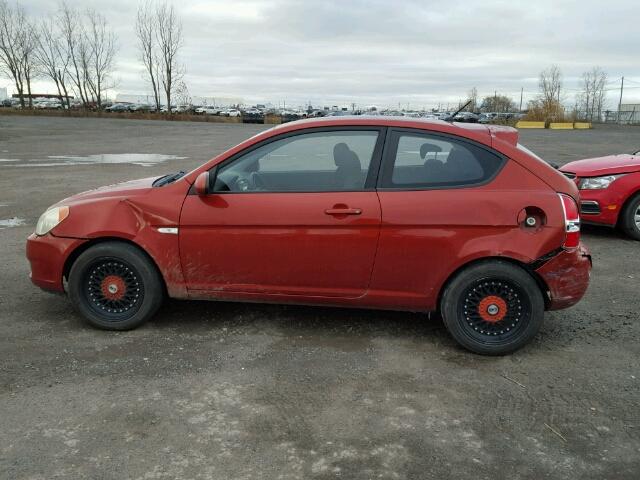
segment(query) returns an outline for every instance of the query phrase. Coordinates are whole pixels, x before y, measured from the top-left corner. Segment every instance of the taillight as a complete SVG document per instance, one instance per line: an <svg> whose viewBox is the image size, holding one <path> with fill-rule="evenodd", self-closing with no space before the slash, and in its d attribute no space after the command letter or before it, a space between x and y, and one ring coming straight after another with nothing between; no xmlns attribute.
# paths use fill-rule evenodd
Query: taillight
<svg viewBox="0 0 640 480"><path fill-rule="evenodd" d="M557 194L560 198L563 209L565 226L565 240L563 246L563 248L569 249L578 247L580 242L580 218L577 204L571 196L563 194Z"/></svg>

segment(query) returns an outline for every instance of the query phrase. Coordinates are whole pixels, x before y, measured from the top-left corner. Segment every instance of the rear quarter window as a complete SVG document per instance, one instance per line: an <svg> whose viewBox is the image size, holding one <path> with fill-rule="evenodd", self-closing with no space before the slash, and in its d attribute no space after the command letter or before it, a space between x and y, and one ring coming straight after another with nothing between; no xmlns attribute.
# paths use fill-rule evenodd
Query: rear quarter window
<svg viewBox="0 0 640 480"><path fill-rule="evenodd" d="M399 188L422 189L470 186L485 183L492 179L504 164L504 158L496 153L470 142L436 134L413 132L396 132L391 133L390 146L383 170L380 187L385 188Z"/></svg>

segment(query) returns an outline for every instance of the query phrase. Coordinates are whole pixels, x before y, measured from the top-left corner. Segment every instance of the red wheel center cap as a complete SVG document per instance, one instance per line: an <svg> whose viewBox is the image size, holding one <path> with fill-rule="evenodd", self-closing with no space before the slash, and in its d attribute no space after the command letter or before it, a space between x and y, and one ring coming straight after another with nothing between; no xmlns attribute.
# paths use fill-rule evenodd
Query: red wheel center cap
<svg viewBox="0 0 640 480"><path fill-rule="evenodd" d="M478 313L484 321L491 323L496 323L504 319L508 310L506 302L501 297L490 295L482 299L478 307Z"/></svg>
<svg viewBox="0 0 640 480"><path fill-rule="evenodd" d="M102 280L101 285L101 291L104 297L110 300L119 300L123 298L125 294L126 290L126 286L124 281L121 276L113 275L109 275Z"/></svg>

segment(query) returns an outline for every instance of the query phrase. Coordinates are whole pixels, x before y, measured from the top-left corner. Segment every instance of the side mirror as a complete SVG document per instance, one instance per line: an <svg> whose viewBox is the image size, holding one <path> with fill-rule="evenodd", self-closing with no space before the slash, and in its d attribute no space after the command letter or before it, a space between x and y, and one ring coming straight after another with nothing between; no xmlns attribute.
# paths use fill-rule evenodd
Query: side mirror
<svg viewBox="0 0 640 480"><path fill-rule="evenodd" d="M210 177L209 171L205 171L198 175L194 183L195 192L200 196L208 195L209 191Z"/></svg>

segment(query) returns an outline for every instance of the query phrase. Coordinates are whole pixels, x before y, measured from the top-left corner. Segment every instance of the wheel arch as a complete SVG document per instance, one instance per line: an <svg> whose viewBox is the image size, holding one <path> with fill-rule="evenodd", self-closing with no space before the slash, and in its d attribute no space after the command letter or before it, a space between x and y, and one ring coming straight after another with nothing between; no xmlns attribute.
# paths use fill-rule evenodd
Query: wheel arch
<svg viewBox="0 0 640 480"><path fill-rule="evenodd" d="M65 261L62 272L63 282L68 281L70 272L73 265L80 255L89 249L96 245L109 242L126 244L134 247L147 258L156 270L162 281L163 292L166 296L167 292L167 286L166 281L162 272L154 258L137 243L127 238L111 236L99 237L91 239L81 244L70 253Z"/></svg>
<svg viewBox="0 0 640 480"><path fill-rule="evenodd" d="M616 224L619 228L624 220L624 214L626 209L630 203L640 195L640 186L639 186L628 194L621 207L618 212Z"/></svg>
<svg viewBox="0 0 640 480"><path fill-rule="evenodd" d="M471 267L482 263L501 262L512 264L520 268L531 276L538 286L542 294L544 300L545 310L550 306L549 290L547 285L543 278L532 269L529 265L511 257L501 256L489 256L471 260L461 265L450 274L442 285L438 293L436 307L439 312L440 310L442 296L451 282L463 271Z"/></svg>

